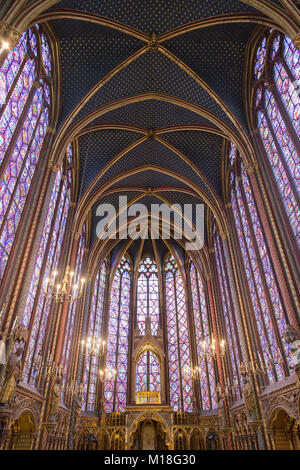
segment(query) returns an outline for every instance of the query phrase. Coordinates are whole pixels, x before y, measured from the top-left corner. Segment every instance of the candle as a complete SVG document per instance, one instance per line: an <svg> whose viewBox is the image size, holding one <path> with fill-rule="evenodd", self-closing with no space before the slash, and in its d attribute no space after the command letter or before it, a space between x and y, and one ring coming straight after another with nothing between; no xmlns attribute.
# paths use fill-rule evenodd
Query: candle
<svg viewBox="0 0 300 470"><path fill-rule="evenodd" d="M17 321L17 317L16 315L12 328L13 331L14 329Z"/></svg>
<svg viewBox="0 0 300 470"><path fill-rule="evenodd" d="M45 280L45 282L44 289L46 293L48 289L49 280L48 276Z"/></svg>

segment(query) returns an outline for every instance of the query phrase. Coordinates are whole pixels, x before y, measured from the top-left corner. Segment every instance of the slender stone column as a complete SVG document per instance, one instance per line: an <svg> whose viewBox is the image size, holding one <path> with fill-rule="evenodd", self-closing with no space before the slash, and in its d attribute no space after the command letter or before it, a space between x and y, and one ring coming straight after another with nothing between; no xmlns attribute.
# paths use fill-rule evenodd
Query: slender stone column
<svg viewBox="0 0 300 470"><path fill-rule="evenodd" d="M248 351L246 339L244 330L242 324L241 314L237 291L233 273L229 250L228 245L228 239L229 233L227 234L221 234L221 238L222 238L225 257L227 271L231 290L234 309L236 313L236 319L239 337L239 341L241 346L243 360L248 360Z"/></svg>
<svg viewBox="0 0 300 470"><path fill-rule="evenodd" d="M244 345L246 354L245 359L248 361L250 358L250 362L254 363L254 352L249 330L249 327L246 313L243 306L243 301L241 297L241 292L239 284L239 280L237 275L236 266L232 264L235 260L230 240L224 238L223 243L224 247L224 251L229 271L233 277L232 280L232 285L236 291L240 296L240 308L238 311L241 315L240 319L243 331L243 333L239 339L244 339ZM259 445L262 450L269 446L266 429L266 424L264 418L262 405L259 397L260 393L260 387L257 376L253 375L251 379L254 385L256 401L259 412L262 419L261 426L257 426L257 436ZM232 257L230 256L230 252L232 253Z"/></svg>
<svg viewBox="0 0 300 470"><path fill-rule="evenodd" d="M61 358L62 351L64 340L65 327L70 306L70 302L64 302L62 306L61 316L59 324L59 328L56 345L55 346L55 362L59 362ZM70 270L75 272L77 254L80 237L81 234L77 233L73 233L73 241L72 245L70 258L69 262Z"/></svg>
<svg viewBox="0 0 300 470"><path fill-rule="evenodd" d="M85 289L85 293L83 315L83 320L82 324L81 337L85 334L88 324L89 312L90 298L91 296L92 282L91 278L89 278ZM70 422L69 427L69 432L67 446L68 451L73 449L74 437L73 433L75 424L75 414L76 410L74 398L73 400L71 410ZM80 348L79 351L79 355L76 374L75 385L79 385L81 378L81 373L83 365L83 361L84 357Z"/></svg>
<svg viewBox="0 0 300 470"><path fill-rule="evenodd" d="M230 424L230 418L229 413L228 406L225 393L225 385L223 373L222 363L220 353L219 345L219 341L216 341L217 361L218 368L219 372L219 378L222 391L222 396L227 424L228 428ZM214 336L217 340L218 336L218 333L216 321L216 316L213 299L213 295L211 282L211 278L207 278L208 295L211 313ZM230 433L228 431L227 436L228 450L232 450L233 446L232 445L232 438Z"/></svg>
<svg viewBox="0 0 300 470"><path fill-rule="evenodd" d="M198 358L196 340L193 318L194 313L193 308L193 300L191 288L191 281L190 277L189 266L185 262L186 282L186 286L187 304L186 302L188 316L188 320L189 330L191 333L191 355L192 365L194 369L198 364ZM195 378L192 379L193 387L193 411L197 413L199 411L201 402L201 393L199 387L199 380Z"/></svg>

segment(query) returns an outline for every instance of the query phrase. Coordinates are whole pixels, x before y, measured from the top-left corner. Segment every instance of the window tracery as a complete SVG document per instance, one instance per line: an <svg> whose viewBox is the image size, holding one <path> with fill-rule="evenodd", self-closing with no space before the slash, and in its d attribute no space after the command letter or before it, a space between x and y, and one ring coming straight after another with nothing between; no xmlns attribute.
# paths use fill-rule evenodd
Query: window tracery
<svg viewBox="0 0 300 470"><path fill-rule="evenodd" d="M136 365L136 393L141 392L148 392L146 391L155 392L160 392L161 383L160 374L160 364L159 359L155 353L149 350L142 352L139 358Z"/></svg>
<svg viewBox="0 0 300 470"><path fill-rule="evenodd" d="M115 411L124 411L127 400L127 383L128 355L130 310L131 286L132 270L130 261L127 255L124 255L116 271L112 282L110 304L108 327L106 365L106 371L115 371L115 375L105 380L104 387L104 410L109 413Z"/></svg>
<svg viewBox="0 0 300 470"><path fill-rule="evenodd" d="M170 404L174 407L174 411L192 411L192 401L193 391L192 382L190 374L191 368L190 347L190 343L187 314L185 289L182 277L173 256L169 255L166 259L164 265L166 297L166 305L168 344L169 377L170 397Z"/></svg>
<svg viewBox="0 0 300 470"><path fill-rule="evenodd" d="M290 346L285 339L285 333L287 325L287 318L285 313L277 280L274 273L271 260L265 240L263 228L258 214L249 179L244 166L239 157L236 147L231 143L231 160L230 183L232 208L239 242L255 319L255 325L260 343L260 349L270 382L277 381L289 374L292 366ZM237 177L240 173L241 177Z"/></svg>
<svg viewBox="0 0 300 470"><path fill-rule="evenodd" d="M197 352L198 366L200 369L200 387L202 406L204 410L214 409L217 407L214 369L213 359L205 356L202 344L204 340L208 346L210 345L211 333L206 302L206 298L203 283L201 278L193 263L191 263L190 270L190 277L193 306L193 310L195 333Z"/></svg>
<svg viewBox="0 0 300 470"><path fill-rule="evenodd" d="M149 315L151 326L151 331L154 337L155 336L159 327L159 290L158 273L156 263L153 258L147 257L141 261L138 272L137 291L137 324L141 334L145 335L145 323L147 315Z"/></svg>
<svg viewBox="0 0 300 470"><path fill-rule="evenodd" d="M286 213L288 222L292 230L299 247L300 241L300 211L298 201L300 190L300 172L299 148L300 114L300 96L296 86L300 71L300 52L294 45L290 38L279 33L272 31L265 34L258 47L254 63L254 76L255 82L254 87L255 119L261 142L274 177L279 195Z"/></svg>
<svg viewBox="0 0 300 470"><path fill-rule="evenodd" d="M90 338L94 340L103 340L103 320L105 303L104 303L106 292L105 293L106 285L107 267L105 262L103 262L96 276L94 284L94 288L91 303L90 312L87 335ZM99 356L93 355L85 358L83 377L83 407L86 411L93 412L96 410L97 400L96 396L98 383L100 362Z"/></svg>
<svg viewBox="0 0 300 470"><path fill-rule="evenodd" d="M36 25L22 35L19 42L15 48L9 52L0 69L0 88L3 104L0 108L0 168L2 173L0 185L0 282L3 277L14 242L25 206L28 194L38 167L41 153L48 128L52 102L51 79L50 71L52 67L52 62L50 48L47 38ZM47 56L41 49L41 43L47 52Z"/></svg>
<svg viewBox="0 0 300 470"><path fill-rule="evenodd" d="M52 191L45 221L32 276L22 319L22 324L31 332L29 341L26 352L24 376L27 381L35 383L38 371L35 363L42 354L48 320L51 306L51 302L43 296L43 280L50 277L53 272L58 268L65 232L67 219L71 200L72 168L69 164L66 158L64 163L59 170L56 177Z"/></svg>

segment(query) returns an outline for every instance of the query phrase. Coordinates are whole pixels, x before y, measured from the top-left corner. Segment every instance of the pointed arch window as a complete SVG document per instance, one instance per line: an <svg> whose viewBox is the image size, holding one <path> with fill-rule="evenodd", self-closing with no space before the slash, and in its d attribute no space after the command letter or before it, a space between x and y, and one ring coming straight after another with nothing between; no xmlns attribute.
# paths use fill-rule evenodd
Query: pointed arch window
<svg viewBox="0 0 300 470"><path fill-rule="evenodd" d="M193 305L194 323L197 349L198 365L200 369L200 384L202 407L205 410L213 409L217 408L216 397L216 392L213 359L205 357L203 349L201 345L204 340L209 346L211 337L211 329L207 310L206 297L202 280L193 263L191 263L190 270L190 277L192 297Z"/></svg>
<svg viewBox="0 0 300 470"><path fill-rule="evenodd" d="M38 26L34 26L22 35L17 46L9 52L0 69L0 92L3 103L0 107L0 283L3 277L20 223L27 197L38 167L49 123L51 113L52 99L51 71L52 65L50 47L46 36L40 32ZM47 67L44 61L45 57L41 50L42 41L47 52Z"/></svg>
<svg viewBox="0 0 300 470"><path fill-rule="evenodd" d="M64 342L62 358L62 363L65 369L64 384L65 384L67 378L70 373L71 361L70 362L71 354L71 350L73 346L74 342L74 329L76 318L76 313L80 305L80 300L74 300L69 307L65 331L64 336ZM85 224L83 226L78 248L77 255L75 270L73 280L73 285L79 285L80 281L80 277L82 280L82 269L84 254L86 243L86 229ZM68 398L67 393L65 395L65 401Z"/></svg>
<svg viewBox="0 0 300 470"><path fill-rule="evenodd" d="M232 208L245 271L254 315L256 333L260 345L259 350L267 370L269 381L273 382L281 379L285 376L289 375L292 364L290 348L285 339L285 332L287 325L287 318L282 301L279 286L273 269L271 260L265 240L263 228L258 214L249 179L243 164L235 147L232 143L231 148L231 166L230 179ZM241 178L238 177L240 171Z"/></svg>
<svg viewBox="0 0 300 470"><path fill-rule="evenodd" d="M101 340L103 335L103 320L105 303L105 294L107 270L106 262L103 262L96 276L93 290L87 336L96 342L97 340ZM83 409L86 411L92 412L96 411L97 399L98 375L100 364L99 356L92 355L91 357L86 357L84 365L83 380Z"/></svg>
<svg viewBox="0 0 300 470"><path fill-rule="evenodd" d="M25 307L22 319L22 323L31 332L29 341L27 345L25 363L24 377L28 382L35 383L37 376L37 358L43 354L43 348L51 304L43 295L43 280L50 277L51 273L56 270L59 264L71 199L72 169L67 158L65 158L63 166L58 171L52 191L48 209L39 246L29 290L27 296Z"/></svg>
<svg viewBox="0 0 300 470"><path fill-rule="evenodd" d="M190 344L184 283L173 256L169 255L166 259L164 264L167 322L168 344L169 380L170 384L170 404L174 407L174 411L183 411L192 412L192 398L193 394L192 381L189 373L191 369Z"/></svg>
<svg viewBox="0 0 300 470"><path fill-rule="evenodd" d="M145 335L145 323L147 315L149 315L152 335L156 336L159 325L159 291L158 272L156 263L152 257L146 257L141 261L138 272L137 289L137 324L140 331L141 335Z"/></svg>
<svg viewBox="0 0 300 470"><path fill-rule="evenodd" d="M300 165L299 142L300 120L300 96L297 81L300 75L300 52L294 45L290 38L278 32L272 31L265 34L258 47L254 63L254 78L255 82L254 93L255 120L261 142L267 157L267 162L273 174L278 192L287 216L287 220L290 225L299 247L300 243L300 211L298 201L300 190Z"/></svg>
<svg viewBox="0 0 300 470"><path fill-rule="evenodd" d="M129 315L131 291L132 271L131 264L128 256L124 255L117 269L112 283L110 305L108 325L107 347L106 366L106 371L115 371L115 375L104 381L104 408L107 413L115 411L120 412L125 410L127 399L127 381L128 359L129 331Z"/></svg>
<svg viewBox="0 0 300 470"><path fill-rule="evenodd" d="M226 334L227 352L227 356L229 359L229 377L226 377L227 383L231 383L234 387L237 394L236 398L241 398L241 386L240 367L242 355L241 351L237 321L237 313L234 305L232 292L227 270L229 269L225 255L223 245L220 238L217 234L216 221L214 221L212 230L215 258L221 299L223 312L223 318L224 322L223 326L223 330Z"/></svg>
<svg viewBox="0 0 300 470"><path fill-rule="evenodd" d="M139 358L136 365L136 393L141 392L148 392L146 391L155 392L160 392L161 388L160 373L160 362L158 357L153 351L147 350L142 353Z"/></svg>

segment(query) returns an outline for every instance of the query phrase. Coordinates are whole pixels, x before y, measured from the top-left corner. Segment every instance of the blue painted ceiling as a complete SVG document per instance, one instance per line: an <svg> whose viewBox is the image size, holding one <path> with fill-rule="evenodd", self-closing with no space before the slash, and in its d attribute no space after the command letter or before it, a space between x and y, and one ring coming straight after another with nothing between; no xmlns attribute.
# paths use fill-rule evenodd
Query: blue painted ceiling
<svg viewBox="0 0 300 470"><path fill-rule="evenodd" d="M197 185L213 198L222 198L221 164L224 137L206 130L182 130L179 126L209 126L212 131L217 128L208 117L197 114L192 110L174 103L178 98L203 108L221 120L227 126L234 128L234 124L222 107L182 66L186 66L214 91L247 131L247 124L243 99L243 87L246 49L249 40L256 27L255 15L263 16L261 12L238 0L61 0L46 12L57 15L50 21L59 44L61 83L61 109L59 123L59 128L89 92L115 68L132 55L148 44L153 34L157 37L190 23L203 20L210 21L221 15L250 15L252 22L207 24L196 29L165 40L160 44L174 56L178 63L155 48L148 50L119 71L94 93L71 119L71 126L75 125L92 112L98 111L86 126L106 124L137 127L146 133L151 129L177 127L176 131L168 129L160 136L184 155L203 173L210 183L211 190L190 166L177 155L155 139L149 139L127 153L110 168L92 188L92 192L119 175L140 166L150 164L178 173ZM144 135L135 129L119 129L94 130L78 137L80 165L79 178L80 198L100 171L120 152ZM182 193L171 193L173 200L179 197L182 201L192 197L184 193L185 183L164 174L148 170L115 183L114 188L133 186L158 188L164 186L182 188ZM63 16L74 12L93 15L93 21L104 19L119 23L121 28L104 26L90 22L86 17L71 19ZM149 94L146 100L124 104L104 113L100 112L102 107L138 94ZM115 203L118 192L104 196L105 200ZM120 30L124 26L133 28L133 35ZM168 95L169 102L164 101L157 93ZM135 32L143 33L134 38ZM94 218L95 206L91 212Z"/></svg>

